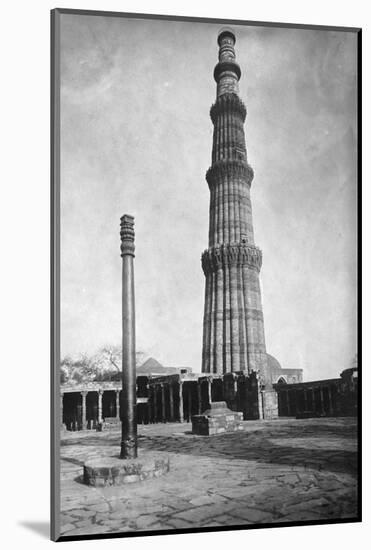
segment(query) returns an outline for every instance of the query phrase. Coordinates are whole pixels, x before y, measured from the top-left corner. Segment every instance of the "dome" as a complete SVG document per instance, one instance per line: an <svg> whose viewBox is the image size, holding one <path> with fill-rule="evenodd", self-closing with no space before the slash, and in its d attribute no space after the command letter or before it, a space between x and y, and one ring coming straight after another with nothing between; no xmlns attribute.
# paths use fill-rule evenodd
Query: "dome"
<svg viewBox="0 0 371 550"><path fill-rule="evenodd" d="M267 355L268 366L269 370L278 370L282 369L281 365L280 364L276 358L271 355L267 353L266 355Z"/></svg>

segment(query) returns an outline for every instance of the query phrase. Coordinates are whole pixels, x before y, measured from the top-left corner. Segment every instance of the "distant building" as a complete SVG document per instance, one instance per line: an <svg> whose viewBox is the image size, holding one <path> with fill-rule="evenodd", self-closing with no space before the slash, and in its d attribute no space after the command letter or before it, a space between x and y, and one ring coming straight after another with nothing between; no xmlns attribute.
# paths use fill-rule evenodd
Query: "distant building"
<svg viewBox="0 0 371 550"><path fill-rule="evenodd" d="M304 382L292 383L287 384L280 379L275 386L278 396L278 410L279 416L294 416L298 418L303 418L323 416L357 416L358 390L358 368L353 366L342 371L339 378Z"/></svg>
<svg viewBox="0 0 371 550"><path fill-rule="evenodd" d="M188 367L165 367L161 364L154 358L151 357L136 369L137 375L142 375L161 376L169 374L186 374L192 372L192 368Z"/></svg>
<svg viewBox="0 0 371 550"><path fill-rule="evenodd" d="M267 353L267 362L268 366L269 380L271 384L284 383L286 384L302 382L303 378L303 369L295 368L282 368L280 364L275 357Z"/></svg>

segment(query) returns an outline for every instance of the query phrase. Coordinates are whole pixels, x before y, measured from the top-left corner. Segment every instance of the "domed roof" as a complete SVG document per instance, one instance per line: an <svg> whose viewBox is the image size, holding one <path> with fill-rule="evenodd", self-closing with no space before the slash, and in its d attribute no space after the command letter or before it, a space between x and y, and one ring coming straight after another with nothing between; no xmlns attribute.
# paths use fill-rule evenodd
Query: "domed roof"
<svg viewBox="0 0 371 550"><path fill-rule="evenodd" d="M267 353L268 367L271 370L277 370L282 369L281 365L280 364L276 358L271 355Z"/></svg>

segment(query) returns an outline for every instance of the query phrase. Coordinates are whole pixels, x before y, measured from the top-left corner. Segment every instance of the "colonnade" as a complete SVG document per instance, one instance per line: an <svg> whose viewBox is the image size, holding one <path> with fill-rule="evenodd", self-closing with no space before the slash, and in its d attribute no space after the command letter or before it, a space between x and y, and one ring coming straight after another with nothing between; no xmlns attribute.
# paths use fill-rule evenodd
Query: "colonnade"
<svg viewBox="0 0 371 550"><path fill-rule="evenodd" d="M221 375L193 375L141 376L137 378L137 413L138 423L191 422L192 415L203 414L214 401L225 401L231 410L243 412L244 419L275 418L277 413L272 416L269 408L276 407L274 401L278 398L278 416L334 416L353 413L356 408L356 396L351 401L348 380L336 379L290 384L279 383L274 386L276 393L275 400L259 387L258 379L255 373L250 374L241 371L236 373L228 373ZM71 430L92 429L102 424L114 424L120 422L120 404L121 382L91 383L85 386L62 386L60 397L61 427Z"/></svg>
<svg viewBox="0 0 371 550"><path fill-rule="evenodd" d="M192 415L204 412L212 401L212 387L213 379L208 377L188 380L176 379L170 376L159 379L154 378L149 382L148 395L148 418L150 423L165 422L190 422Z"/></svg>
<svg viewBox="0 0 371 550"><path fill-rule="evenodd" d="M333 416L341 413L340 385L340 380L334 379L329 381L319 381L315 384L311 383L303 383L294 385L276 385L276 390L278 394L278 400L279 416L315 415L322 416Z"/></svg>
<svg viewBox="0 0 371 550"><path fill-rule="evenodd" d="M221 391L219 397L214 387L219 382L211 377L205 377L186 379L177 376L149 377L146 385L142 386L137 399L138 423L177 422L190 422L192 415L204 412L209 406L212 400L222 399ZM103 388L89 388L83 389L71 387L61 388L60 398L61 426L76 430L94 428L103 422L120 422L120 401L121 387L110 387Z"/></svg>
<svg viewBox="0 0 371 550"><path fill-rule="evenodd" d="M84 429L102 424L104 418L115 419L118 423L120 420L120 389L100 389L88 389L80 391L61 391L60 396L60 415L62 428L67 425L69 429ZM107 406L108 411L103 415L103 397L105 392L116 393L111 397L110 402ZM89 393L91 396L89 408L87 404L87 400Z"/></svg>

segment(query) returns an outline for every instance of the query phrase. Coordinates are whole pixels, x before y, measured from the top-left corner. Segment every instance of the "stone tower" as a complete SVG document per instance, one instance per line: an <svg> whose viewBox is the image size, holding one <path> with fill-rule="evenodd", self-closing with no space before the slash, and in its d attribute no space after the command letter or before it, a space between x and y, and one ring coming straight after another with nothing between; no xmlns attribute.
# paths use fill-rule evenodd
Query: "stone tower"
<svg viewBox="0 0 371 550"><path fill-rule="evenodd" d="M239 96L238 83L242 72L235 58L235 36L231 30L223 29L218 35L219 59L213 73L217 84L217 98L209 113L214 127L212 153L212 164L205 176L210 190L209 229L209 247L202 255L202 267L206 278L203 335L202 371L206 373L221 373L241 371L248 373L260 371L260 376L267 381L267 361L259 276L262 260L261 250L255 245L253 228L250 189L253 178L253 169L248 165L244 131L246 109Z"/></svg>

